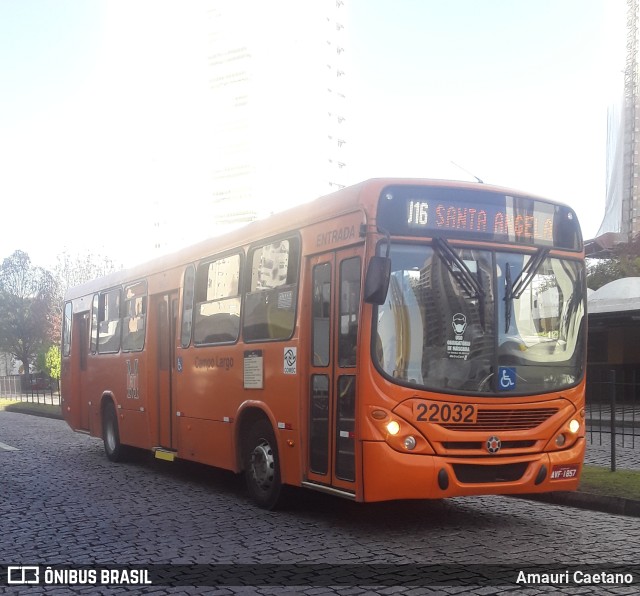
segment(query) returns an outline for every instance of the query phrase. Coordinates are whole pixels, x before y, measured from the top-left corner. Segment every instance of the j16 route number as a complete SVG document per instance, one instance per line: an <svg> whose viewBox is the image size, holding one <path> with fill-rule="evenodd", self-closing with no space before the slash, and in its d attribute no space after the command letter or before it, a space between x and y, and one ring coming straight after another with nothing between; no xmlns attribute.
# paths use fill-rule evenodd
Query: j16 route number
<svg viewBox="0 0 640 596"><path fill-rule="evenodd" d="M475 423L477 419L477 409L475 405L467 404L454 404L424 401L419 401L413 405L413 411L416 421L420 422L443 423L454 424Z"/></svg>

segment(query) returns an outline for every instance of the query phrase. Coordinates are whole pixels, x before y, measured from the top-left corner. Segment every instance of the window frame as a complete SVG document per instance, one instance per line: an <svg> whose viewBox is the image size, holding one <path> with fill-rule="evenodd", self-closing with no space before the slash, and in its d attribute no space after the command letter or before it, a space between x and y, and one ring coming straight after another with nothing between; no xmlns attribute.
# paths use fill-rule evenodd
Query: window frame
<svg viewBox="0 0 640 596"><path fill-rule="evenodd" d="M250 245L247 251L245 273L245 282L242 295L242 312L241 329L243 341L248 344L255 343L290 341L296 331L300 285L300 271L302 259L302 241L299 233L287 233L277 236L263 239ZM248 302L253 302L252 297L263 296L268 298L266 291L279 298L288 290L291 292L291 301L292 321L288 333L273 338L270 333L265 336L253 335L248 332L247 320L249 313ZM287 256L287 277L285 283L273 288L264 288L251 291L254 274L254 261L256 253L266 247L282 241L289 241L289 250ZM269 320L252 323L269 328ZM265 299L265 313L269 301ZM280 309L276 306L276 310L286 310Z"/></svg>
<svg viewBox="0 0 640 596"><path fill-rule="evenodd" d="M188 264L185 268L183 275L181 319L180 328L180 346L184 349L189 348L192 342L193 332L193 320L195 301L195 291L196 267L192 264ZM186 278L189 272L191 272L190 279ZM186 326L187 322L189 325L187 330Z"/></svg>
<svg viewBox="0 0 640 596"><path fill-rule="evenodd" d="M201 260L194 270L194 275L192 311L191 341L195 347L199 347L215 345L232 345L237 343L240 339L242 327L243 295L243 283L245 260L244 252L240 249L230 251ZM215 341L197 341L198 308L204 304L211 304L234 300L238 300L238 326L235 338ZM207 289L205 285L209 278L209 269L213 263L238 256L238 273L236 294L210 300L199 300L202 291Z"/></svg>
<svg viewBox="0 0 640 596"><path fill-rule="evenodd" d="M122 286L117 286L99 292L98 297L97 330L97 338L96 350L98 354L114 354L120 352L122 335ZM100 340L104 336L100 331L102 323L111 323L116 321L116 331L110 335L109 342L116 337L117 349L101 349ZM105 299L108 295L117 295L117 309L118 319L113 319L101 318L106 315L106 311L109 310L108 303Z"/></svg>
<svg viewBox="0 0 640 596"><path fill-rule="evenodd" d="M62 356L67 357L71 354L72 336L73 305L71 301L67 301L64 306L63 312L62 337Z"/></svg>
<svg viewBox="0 0 640 596"><path fill-rule="evenodd" d="M121 294L121 331L120 348L123 353L139 352L143 351L146 343L146 338L148 307L148 284L146 279L142 279L137 281L125 284ZM143 298L143 306L141 315L135 318L137 319L142 318L143 323L142 336L142 344L140 347L128 348L124 348L125 339L133 332L127 331L125 334L125 322L134 318L126 315L128 311L128 303L137 298ZM131 298L127 298L127 291L138 286L143 287L143 293L136 293Z"/></svg>

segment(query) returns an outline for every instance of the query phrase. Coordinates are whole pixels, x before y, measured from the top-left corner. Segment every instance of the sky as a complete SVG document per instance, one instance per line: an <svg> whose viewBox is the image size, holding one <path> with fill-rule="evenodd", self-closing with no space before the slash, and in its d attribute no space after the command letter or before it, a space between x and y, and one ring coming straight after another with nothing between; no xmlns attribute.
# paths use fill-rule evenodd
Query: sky
<svg viewBox="0 0 640 596"><path fill-rule="evenodd" d="M352 183L378 176L434 177L473 180L515 188L564 202L576 209L586 239L595 236L605 211L607 107L622 95L625 14L622 0L346 0L349 47L349 178ZM127 267L147 256L140 251L123 252L122 245L144 246L144 226L134 225L146 216L139 197L171 195L188 196L192 205L207 199L207 138L200 122L206 114L206 33L197 2L133 0L0 0L0 259L19 249L28 253L35 264L52 268L61 252L105 255Z"/></svg>

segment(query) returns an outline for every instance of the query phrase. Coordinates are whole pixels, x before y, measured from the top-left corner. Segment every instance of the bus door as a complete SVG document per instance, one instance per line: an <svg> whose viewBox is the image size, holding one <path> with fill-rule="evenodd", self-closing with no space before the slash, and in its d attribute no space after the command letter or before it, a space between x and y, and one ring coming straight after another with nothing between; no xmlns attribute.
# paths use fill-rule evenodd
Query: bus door
<svg viewBox="0 0 640 596"><path fill-rule="evenodd" d="M87 361L89 349L89 312L81 312L73 315L72 321L73 327L72 333L73 343L71 355L73 373L70 376L72 384L72 395L78 397L73 400L72 406L79 409L79 418L76 423L77 425L77 430L90 431L90 396L88 384L87 365Z"/></svg>
<svg viewBox="0 0 640 596"><path fill-rule="evenodd" d="M174 434L173 421L174 417L173 388L174 376L173 372L175 349L177 310L178 295L174 292L154 297L156 301L157 331L157 361L156 365L157 375L158 431L160 446L171 449L174 445Z"/></svg>
<svg viewBox="0 0 640 596"><path fill-rule="evenodd" d="M350 249L312 258L308 260L309 302L312 306L309 392L308 401L309 427L307 453L307 480L344 490L355 491L356 457L355 422L356 400L356 360L359 318L361 263L361 258L356 250Z"/></svg>

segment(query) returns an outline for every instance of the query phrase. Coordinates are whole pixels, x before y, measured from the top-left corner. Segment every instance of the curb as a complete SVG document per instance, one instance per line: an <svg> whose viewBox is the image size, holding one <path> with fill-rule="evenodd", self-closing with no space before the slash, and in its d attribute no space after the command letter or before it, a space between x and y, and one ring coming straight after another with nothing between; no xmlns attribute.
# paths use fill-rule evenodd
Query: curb
<svg viewBox="0 0 640 596"><path fill-rule="evenodd" d="M54 412L34 409L26 407L22 407L17 403L5 407L4 410L10 413L17 413L61 420L63 420L62 412Z"/></svg>
<svg viewBox="0 0 640 596"><path fill-rule="evenodd" d="M521 495L515 495L516 497L539 501L559 505L568 506L613 514L636 517L640 517L640 501L620 497L600 495L592 493L578 491L574 492L562 491L557 492Z"/></svg>

